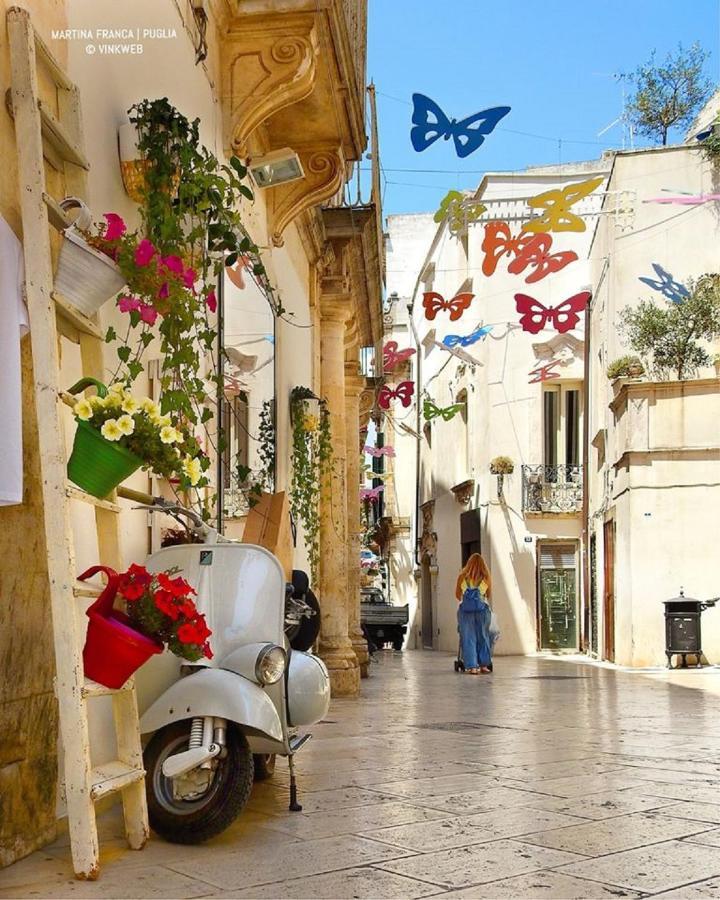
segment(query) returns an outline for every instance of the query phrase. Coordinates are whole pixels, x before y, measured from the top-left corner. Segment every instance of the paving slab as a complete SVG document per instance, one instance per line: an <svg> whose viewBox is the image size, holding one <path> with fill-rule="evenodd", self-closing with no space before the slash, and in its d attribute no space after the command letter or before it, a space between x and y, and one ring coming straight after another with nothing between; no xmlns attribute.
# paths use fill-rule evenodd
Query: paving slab
<svg viewBox="0 0 720 900"><path fill-rule="evenodd" d="M438 897L447 898L467 898L467 900L479 900L485 898L531 898L535 900L546 898L553 900L607 900L611 898L628 898L634 900L648 895L610 885L604 885L570 876L558 872L546 870L496 881L484 885L481 893L477 887L443 893Z"/></svg>

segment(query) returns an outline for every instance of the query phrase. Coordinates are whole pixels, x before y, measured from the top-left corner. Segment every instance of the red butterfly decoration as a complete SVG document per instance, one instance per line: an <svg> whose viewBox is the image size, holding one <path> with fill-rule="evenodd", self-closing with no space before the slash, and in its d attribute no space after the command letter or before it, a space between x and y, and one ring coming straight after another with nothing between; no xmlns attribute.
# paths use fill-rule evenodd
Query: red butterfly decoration
<svg viewBox="0 0 720 900"><path fill-rule="evenodd" d="M408 407L411 405L414 392L414 382L410 381L403 381L394 388L389 385L383 385L378 392L377 399L378 405L385 410L389 409L391 400L396 399L400 400L403 407Z"/></svg>
<svg viewBox="0 0 720 900"><path fill-rule="evenodd" d="M546 233L534 234L522 231L516 236L512 236L509 225L505 222L499 221L485 224L485 236L481 247L485 254L482 266L483 273L488 276L494 273L501 258L506 255L516 257L508 264L508 273L519 274L529 266L533 267L533 271L525 278L525 283L534 283L543 279L546 275L559 271L572 262L578 260L578 255L572 251L564 251L553 254L549 254L553 241L552 236Z"/></svg>
<svg viewBox="0 0 720 900"><path fill-rule="evenodd" d="M539 333L548 323L552 324L559 333L565 333L575 328L579 321L579 314L586 308L591 296L590 292L586 291L572 296L556 307L546 307L534 298L521 293L515 294L516 310L523 314L519 320L523 331L535 334Z"/></svg>
<svg viewBox="0 0 720 900"><path fill-rule="evenodd" d="M535 369L528 373L531 376L537 376L530 379L529 384L532 384L560 377L560 373L552 370L561 363L557 360L551 360L551 361Z"/></svg>
<svg viewBox="0 0 720 900"><path fill-rule="evenodd" d="M389 371L398 365L407 361L416 351L413 347L398 351L398 341L391 340L386 343L383 348L383 366L385 371Z"/></svg>
<svg viewBox="0 0 720 900"><path fill-rule="evenodd" d="M451 300L446 301L441 294L434 292L425 292L423 295L423 306L425 310L426 319L433 321L440 310L449 310L449 321L456 321L461 317L463 313L470 305L475 295L473 293L465 292L458 293Z"/></svg>

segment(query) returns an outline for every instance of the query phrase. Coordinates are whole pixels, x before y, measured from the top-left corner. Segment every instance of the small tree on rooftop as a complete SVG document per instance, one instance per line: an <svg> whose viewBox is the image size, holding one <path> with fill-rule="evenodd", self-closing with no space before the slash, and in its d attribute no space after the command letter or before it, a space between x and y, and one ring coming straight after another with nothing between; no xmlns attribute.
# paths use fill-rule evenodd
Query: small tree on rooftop
<svg viewBox="0 0 720 900"><path fill-rule="evenodd" d="M623 76L634 85L636 91L629 97L626 107L626 115L637 132L666 145L670 128L689 125L696 113L707 98L711 87L710 82L703 74L703 65L709 54L696 42L688 49L684 49L680 43L676 53L668 53L663 63L656 62L656 51L653 51L647 63L638 67L634 73Z"/></svg>
<svg viewBox="0 0 720 900"><path fill-rule="evenodd" d="M674 376L681 381L693 376L699 367L711 364L711 356L697 341L711 340L720 334L720 274L705 274L696 280L687 282L691 294L681 302L661 305L653 300L643 300L637 307L624 309L620 317L621 329L633 351L649 361L649 368L657 377L666 378Z"/></svg>

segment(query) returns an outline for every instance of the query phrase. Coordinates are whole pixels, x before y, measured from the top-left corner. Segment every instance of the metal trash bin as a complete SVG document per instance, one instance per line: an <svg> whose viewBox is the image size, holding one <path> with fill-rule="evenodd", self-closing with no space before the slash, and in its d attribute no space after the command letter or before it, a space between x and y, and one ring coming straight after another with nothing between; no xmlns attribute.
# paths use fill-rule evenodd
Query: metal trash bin
<svg viewBox="0 0 720 900"><path fill-rule="evenodd" d="M701 614L706 608L714 606L719 598L703 601L685 596L682 587L679 596L663 601L665 608L666 642L666 654L668 668L672 668L672 656L678 656L682 657L682 667L687 668L687 655L695 656L697 668L702 666Z"/></svg>

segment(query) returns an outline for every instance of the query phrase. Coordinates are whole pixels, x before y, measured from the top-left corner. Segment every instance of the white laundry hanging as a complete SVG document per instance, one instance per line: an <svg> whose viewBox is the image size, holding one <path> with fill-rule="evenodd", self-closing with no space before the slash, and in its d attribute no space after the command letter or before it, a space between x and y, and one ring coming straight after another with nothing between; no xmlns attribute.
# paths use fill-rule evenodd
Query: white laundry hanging
<svg viewBox="0 0 720 900"><path fill-rule="evenodd" d="M7 222L0 215L0 359L2 363L2 372L0 376L0 480L0 506L21 503L23 490L21 365L20 339L28 330L27 310L23 300L24 268L22 246Z"/></svg>

